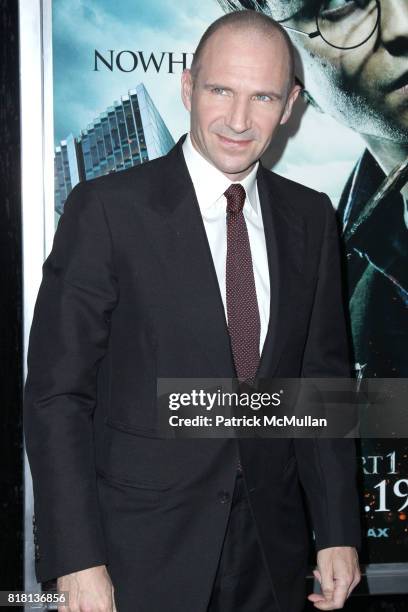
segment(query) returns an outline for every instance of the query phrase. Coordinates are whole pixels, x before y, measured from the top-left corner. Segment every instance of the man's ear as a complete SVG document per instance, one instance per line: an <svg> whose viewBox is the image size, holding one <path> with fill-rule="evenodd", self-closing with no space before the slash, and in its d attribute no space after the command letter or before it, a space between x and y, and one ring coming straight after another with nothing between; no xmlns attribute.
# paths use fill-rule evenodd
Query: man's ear
<svg viewBox="0 0 408 612"><path fill-rule="evenodd" d="M184 69L181 76L181 95L183 103L188 112L191 112L191 101L193 86L193 80L190 69Z"/></svg>
<svg viewBox="0 0 408 612"><path fill-rule="evenodd" d="M301 96L305 103L310 105L314 107L319 113L324 113L323 109L321 108L313 97L308 90L304 89L303 89L301 93Z"/></svg>
<svg viewBox="0 0 408 612"><path fill-rule="evenodd" d="M293 105L299 94L302 88L299 84L295 84L289 94L285 107L283 114L280 121L280 124L283 124L287 122L290 116L292 111Z"/></svg>

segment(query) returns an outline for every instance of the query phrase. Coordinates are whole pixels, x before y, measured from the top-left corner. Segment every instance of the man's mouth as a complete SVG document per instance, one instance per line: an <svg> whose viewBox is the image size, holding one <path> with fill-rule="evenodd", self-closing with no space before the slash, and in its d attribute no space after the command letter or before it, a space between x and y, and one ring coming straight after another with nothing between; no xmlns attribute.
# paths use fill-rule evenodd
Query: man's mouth
<svg viewBox="0 0 408 612"><path fill-rule="evenodd" d="M389 83L384 86L384 90L387 94L388 93L400 90L406 92L408 92L408 71L407 71L399 77L395 79Z"/></svg>
<svg viewBox="0 0 408 612"><path fill-rule="evenodd" d="M232 139L219 134L217 134L218 138L222 141L221 142L232 147L243 147L248 145L251 141L252 140L242 140Z"/></svg>

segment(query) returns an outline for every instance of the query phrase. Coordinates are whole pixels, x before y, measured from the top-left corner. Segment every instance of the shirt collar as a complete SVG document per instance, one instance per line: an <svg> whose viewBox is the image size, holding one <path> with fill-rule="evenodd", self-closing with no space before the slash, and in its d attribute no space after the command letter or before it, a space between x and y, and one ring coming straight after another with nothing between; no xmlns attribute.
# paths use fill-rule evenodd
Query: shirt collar
<svg viewBox="0 0 408 612"><path fill-rule="evenodd" d="M227 177L208 161L197 151L192 143L190 133L188 133L182 146L185 159L196 193L199 206L204 209L209 207L215 203L224 193L227 188L233 183ZM248 175L240 181L234 181L240 183L245 189L247 198L256 215L258 212L258 203L256 185L256 178L259 162L259 160Z"/></svg>

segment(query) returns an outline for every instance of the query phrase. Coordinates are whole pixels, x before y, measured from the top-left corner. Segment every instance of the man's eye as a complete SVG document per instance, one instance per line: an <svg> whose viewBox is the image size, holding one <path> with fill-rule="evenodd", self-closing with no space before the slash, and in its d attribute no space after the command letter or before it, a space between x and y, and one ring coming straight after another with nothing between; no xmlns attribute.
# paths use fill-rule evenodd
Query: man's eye
<svg viewBox="0 0 408 612"><path fill-rule="evenodd" d="M228 92L225 89L216 87L218 88L213 88L211 91L216 94L220 95L224 95Z"/></svg>
<svg viewBox="0 0 408 612"><path fill-rule="evenodd" d="M271 97L265 94L258 94L260 95L256 95L255 98L257 100L264 101L266 102L271 100Z"/></svg>
<svg viewBox="0 0 408 612"><path fill-rule="evenodd" d="M319 17L325 19L331 20L335 20L340 19L347 16L357 9L365 8L368 3L368 0L325 0L322 5L319 11Z"/></svg>

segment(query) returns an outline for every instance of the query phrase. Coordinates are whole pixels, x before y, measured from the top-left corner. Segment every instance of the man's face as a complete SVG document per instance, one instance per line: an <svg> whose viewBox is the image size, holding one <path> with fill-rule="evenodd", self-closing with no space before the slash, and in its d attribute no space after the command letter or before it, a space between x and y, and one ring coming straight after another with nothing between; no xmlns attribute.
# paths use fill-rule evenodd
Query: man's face
<svg viewBox="0 0 408 612"><path fill-rule="evenodd" d="M279 33L272 38L249 31L235 31L224 26L209 38L203 50L197 74L193 80L189 70L184 71L182 77L182 99L191 116L190 128L193 144L206 159L233 181L240 180L249 173L254 164L268 147L276 127L288 119L293 103L300 89L296 87L288 94L288 53L283 39Z"/></svg>
<svg viewBox="0 0 408 612"><path fill-rule="evenodd" d="M305 73L305 83L307 89L322 109L359 132L407 143L408 136L408 0L381 0L380 23L375 33L363 44L355 49L341 50L331 47L320 36L311 39L296 33L289 32L302 57ZM269 5L275 18L282 19L293 16L283 23L307 32L317 31L315 17L318 10L322 16L321 22L328 32L338 32L340 46L344 46L348 38L362 40L373 29L377 12L375 0L269 0ZM367 10L367 18L361 18Z"/></svg>

